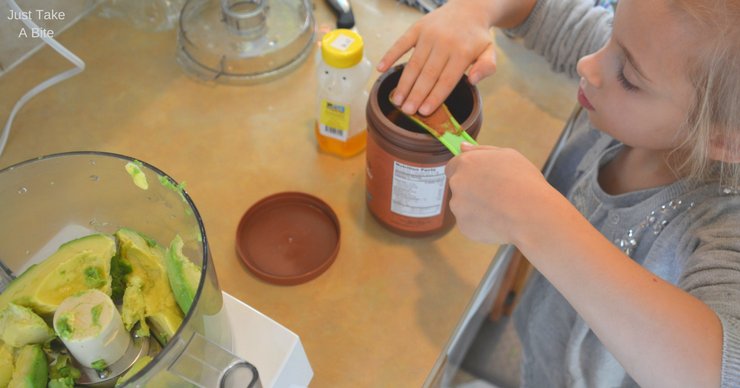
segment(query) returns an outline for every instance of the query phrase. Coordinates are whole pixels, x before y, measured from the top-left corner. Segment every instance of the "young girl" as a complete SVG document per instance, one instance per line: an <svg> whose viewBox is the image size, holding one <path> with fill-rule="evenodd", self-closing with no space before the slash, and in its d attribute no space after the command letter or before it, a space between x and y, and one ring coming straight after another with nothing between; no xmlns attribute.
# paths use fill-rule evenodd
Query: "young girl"
<svg viewBox="0 0 740 388"><path fill-rule="evenodd" d="M382 72L409 50L415 48L393 97L406 113L429 113L441 103L467 67L474 82L496 70L489 26L509 27L508 34L522 37L526 45L544 55L556 69L581 76L577 99L585 110L577 122L578 129L557 161L549 184L535 166L515 150L484 146L466 146L463 153L448 163L447 174L452 192L450 205L462 232L477 241L515 244L537 269L513 317L523 348L522 385L535 387L584 386L740 387L740 196L738 192L740 154L740 0L619 0L614 17L588 0L453 0L423 18L393 45L377 68Z"/></svg>

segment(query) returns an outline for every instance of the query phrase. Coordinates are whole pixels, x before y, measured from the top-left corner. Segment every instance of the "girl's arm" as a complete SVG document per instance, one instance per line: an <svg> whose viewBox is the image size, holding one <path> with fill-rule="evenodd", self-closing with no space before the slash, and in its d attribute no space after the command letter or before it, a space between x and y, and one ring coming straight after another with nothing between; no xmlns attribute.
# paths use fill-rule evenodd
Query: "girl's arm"
<svg viewBox="0 0 740 388"><path fill-rule="evenodd" d="M545 195L543 200L550 210L541 213L538 220L530 220L527 226L511 228L522 232L512 240L515 244L537 269L558 289L635 381L642 387L718 387L720 383L723 339L722 326L716 314L705 304L693 296L656 276L630 259L599 232L563 197L553 190Z"/></svg>
<svg viewBox="0 0 740 388"><path fill-rule="evenodd" d="M539 170L522 155L513 150L482 146L473 148L465 147L463 153L448 163L447 172L452 193L450 206L457 219L459 229L469 237L482 242L515 244L529 260L564 296L634 380L644 387L719 386L722 360L722 326L716 314L706 305L691 295L657 277L637 264L619 250L598 231L558 192L547 183Z"/></svg>

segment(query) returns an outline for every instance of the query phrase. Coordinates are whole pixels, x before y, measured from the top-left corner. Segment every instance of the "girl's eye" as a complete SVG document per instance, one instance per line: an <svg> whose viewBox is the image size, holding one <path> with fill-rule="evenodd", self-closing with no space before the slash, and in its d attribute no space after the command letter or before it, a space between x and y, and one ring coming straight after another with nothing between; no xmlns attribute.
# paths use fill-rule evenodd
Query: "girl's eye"
<svg viewBox="0 0 740 388"><path fill-rule="evenodd" d="M325 75L328 75L329 73L328 69L327 71L326 69L324 72Z"/></svg>
<svg viewBox="0 0 740 388"><path fill-rule="evenodd" d="M343 76L342 79L344 81L348 80L347 79L346 76Z"/></svg>
<svg viewBox="0 0 740 388"><path fill-rule="evenodd" d="M626 91L636 91L640 89L628 80L627 79L624 74L624 68L620 69L617 75L617 78L619 82Z"/></svg>

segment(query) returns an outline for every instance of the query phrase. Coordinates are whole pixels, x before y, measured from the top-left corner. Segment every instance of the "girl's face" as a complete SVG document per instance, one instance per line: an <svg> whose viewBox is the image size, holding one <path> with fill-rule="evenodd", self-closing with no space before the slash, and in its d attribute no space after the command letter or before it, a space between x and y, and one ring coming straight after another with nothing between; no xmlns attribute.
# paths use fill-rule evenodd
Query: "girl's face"
<svg viewBox="0 0 740 388"><path fill-rule="evenodd" d="M612 36L604 47L595 53L582 58L576 68L581 77L578 100L588 111L589 117L595 126L628 146L659 152L674 150L684 139L684 135L678 131L687 116L693 97L693 88L688 78L687 58L699 42L698 38L692 34L685 21L680 19L676 11L669 9L668 0L621 0L616 11Z"/></svg>

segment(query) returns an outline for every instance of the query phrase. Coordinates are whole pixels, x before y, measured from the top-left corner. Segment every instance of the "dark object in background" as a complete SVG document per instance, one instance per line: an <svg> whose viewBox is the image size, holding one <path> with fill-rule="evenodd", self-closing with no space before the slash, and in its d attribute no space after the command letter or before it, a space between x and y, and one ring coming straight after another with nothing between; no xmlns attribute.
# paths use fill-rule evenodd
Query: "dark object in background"
<svg viewBox="0 0 740 388"><path fill-rule="evenodd" d="M337 28L350 29L354 27L355 23L354 17L351 6L348 0L326 0L331 7L334 12L337 16Z"/></svg>

